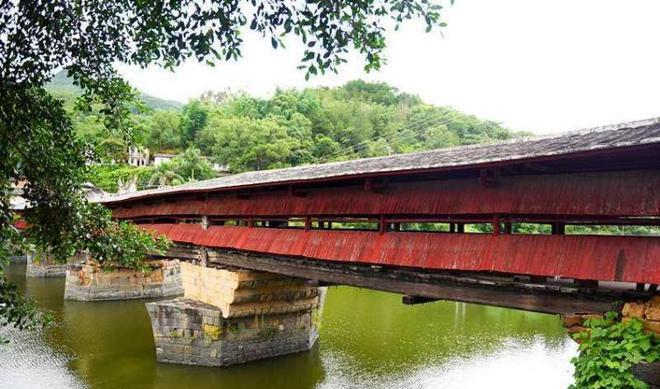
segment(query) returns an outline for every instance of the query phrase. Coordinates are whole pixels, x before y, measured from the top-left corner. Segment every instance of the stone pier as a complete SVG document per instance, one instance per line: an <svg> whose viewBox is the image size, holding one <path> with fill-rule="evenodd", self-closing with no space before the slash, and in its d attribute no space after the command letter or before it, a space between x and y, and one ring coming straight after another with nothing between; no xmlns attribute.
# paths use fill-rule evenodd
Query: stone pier
<svg viewBox="0 0 660 389"><path fill-rule="evenodd" d="M88 262L78 265L70 265L66 272L66 277L64 299L69 300L91 301L167 297L183 294L180 266L178 260L159 260L148 263L152 270L145 272L138 271L131 269L117 269L110 271L104 270L92 262Z"/></svg>
<svg viewBox="0 0 660 389"><path fill-rule="evenodd" d="M628 302L623 305L621 311L621 321L636 319L641 321L645 331L660 336L660 296L655 296L647 302ZM603 314L564 314L562 318L563 325L569 334L579 333L585 331L584 321L590 319L603 319Z"/></svg>
<svg viewBox="0 0 660 389"><path fill-rule="evenodd" d="M19 263L26 262L28 256L23 254L19 254L17 255L13 255L9 256L9 261Z"/></svg>
<svg viewBox="0 0 660 389"><path fill-rule="evenodd" d="M64 264L56 262L52 255L39 251L35 253L30 253L26 254L26 259L27 263L26 268L26 276L38 278L41 277L65 277L68 265L66 262Z"/></svg>
<svg viewBox="0 0 660 389"><path fill-rule="evenodd" d="M151 319L158 361L193 365L224 366L308 350L313 346L318 336L318 328L325 293L325 289L307 285L304 280L267 273L234 269L229 270L209 268L182 262L181 266L185 293L183 298L146 304Z"/></svg>

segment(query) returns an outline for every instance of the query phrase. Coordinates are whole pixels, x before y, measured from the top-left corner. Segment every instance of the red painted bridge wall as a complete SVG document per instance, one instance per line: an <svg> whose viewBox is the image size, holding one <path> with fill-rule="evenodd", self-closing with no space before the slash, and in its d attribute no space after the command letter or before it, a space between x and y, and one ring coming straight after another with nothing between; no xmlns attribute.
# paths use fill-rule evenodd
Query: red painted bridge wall
<svg viewBox="0 0 660 389"><path fill-rule="evenodd" d="M286 191L256 193L245 199L238 198L233 194L210 194L207 200L201 200L197 197L182 198L175 202L161 202L150 204L138 203L129 208L114 205L113 216L119 218L131 218L188 215L231 216L294 216L317 215L439 215L482 214L523 214L583 216L660 216L660 174L657 170L518 176L501 177L494 187L483 187L476 178L394 184L386 187L383 193L375 193L358 186L328 189L313 189L304 197L294 197Z"/></svg>
<svg viewBox="0 0 660 389"><path fill-rule="evenodd" d="M206 231L196 224L153 224L140 226L148 230L166 235L173 241L217 248L240 250L266 254L303 257L309 259L434 269L473 271L490 271L545 276L554 276L605 281L622 281L660 284L660 237L592 236L566 235L512 235L393 232L384 233L359 231L305 230L288 229L212 226Z"/></svg>

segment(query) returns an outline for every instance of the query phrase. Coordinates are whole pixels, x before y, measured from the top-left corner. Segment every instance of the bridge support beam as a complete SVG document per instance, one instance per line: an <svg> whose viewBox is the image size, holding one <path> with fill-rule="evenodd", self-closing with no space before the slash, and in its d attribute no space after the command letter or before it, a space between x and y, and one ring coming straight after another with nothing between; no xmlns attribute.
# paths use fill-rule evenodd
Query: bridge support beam
<svg viewBox="0 0 660 389"><path fill-rule="evenodd" d="M318 336L318 327L325 293L325 289L308 285L303 279L288 277L269 273L235 269L217 269L182 263L182 273L185 297L172 300L146 303L151 320L158 361L183 364L213 366L226 366L308 350L313 346Z"/></svg>

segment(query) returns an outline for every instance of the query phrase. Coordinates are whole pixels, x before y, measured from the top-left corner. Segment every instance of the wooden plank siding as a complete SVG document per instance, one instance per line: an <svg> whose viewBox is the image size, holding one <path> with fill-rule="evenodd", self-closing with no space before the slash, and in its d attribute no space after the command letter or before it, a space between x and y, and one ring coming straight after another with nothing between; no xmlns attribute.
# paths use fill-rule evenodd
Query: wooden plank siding
<svg viewBox="0 0 660 389"><path fill-rule="evenodd" d="M378 216L412 215L416 216L503 215L533 215L570 217L593 217L597 219L623 217L660 217L660 174L657 169L636 171L624 171L543 175L503 176L492 186L483 186L477 178L399 183L386 186L382 192L374 192L359 186L314 189L307 191L304 197L294 196L287 190L256 193L239 197L233 193L210 195L202 198L173 196L166 201L146 202L137 201L128 205L112 204L114 218L129 219L168 216L199 215L228 217L241 216L261 217L272 216L290 217L316 215Z"/></svg>
<svg viewBox="0 0 660 389"><path fill-rule="evenodd" d="M424 269L496 272L541 276L557 276L580 279L660 284L660 237L558 235L452 234L447 233L354 231L285 229L277 228L257 228L230 226L211 226L205 231L197 224L145 224L140 226L152 232L165 235L175 242L214 248L237 250L265 254L291 256L324 261L407 267Z"/></svg>

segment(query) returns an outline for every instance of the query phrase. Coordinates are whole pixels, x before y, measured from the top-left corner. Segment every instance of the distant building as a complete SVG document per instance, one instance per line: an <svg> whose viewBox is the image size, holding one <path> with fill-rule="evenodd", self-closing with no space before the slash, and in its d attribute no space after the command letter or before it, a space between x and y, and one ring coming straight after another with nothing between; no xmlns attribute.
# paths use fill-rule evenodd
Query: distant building
<svg viewBox="0 0 660 389"><path fill-rule="evenodd" d="M25 186L29 183L24 178L11 184L10 207L11 210L17 212L21 212L31 208L31 205L28 200L23 197ZM82 184L82 189L85 195L88 200L97 200L107 195L108 194L88 181Z"/></svg>
<svg viewBox="0 0 660 389"><path fill-rule="evenodd" d="M167 163L177 156L176 154L164 154L160 153L162 154L154 154L153 162L153 166L158 166L162 164L163 163Z"/></svg>
<svg viewBox="0 0 660 389"><path fill-rule="evenodd" d="M216 163L212 163L212 168L214 172L215 172L217 176L221 176L229 174L230 172L229 166L227 165L220 164Z"/></svg>
<svg viewBox="0 0 660 389"><path fill-rule="evenodd" d="M150 157L150 153L148 149L133 146L129 148L128 153L127 164L134 166L158 166L162 164L171 162L175 158L180 156L180 154L157 153ZM219 176L229 174L230 170L228 165L219 164L214 162L208 157L202 156L203 158L211 163L213 171Z"/></svg>
<svg viewBox="0 0 660 389"><path fill-rule="evenodd" d="M23 197L24 189L27 184L27 180L22 179L15 182L12 182L11 186L10 205L10 209L14 211L22 211L29 208L29 202Z"/></svg>
<svg viewBox="0 0 660 389"><path fill-rule="evenodd" d="M128 155L127 162L129 165L136 166L145 166L149 165L150 157L148 149L144 148L139 148L134 146L130 146L128 151Z"/></svg>

